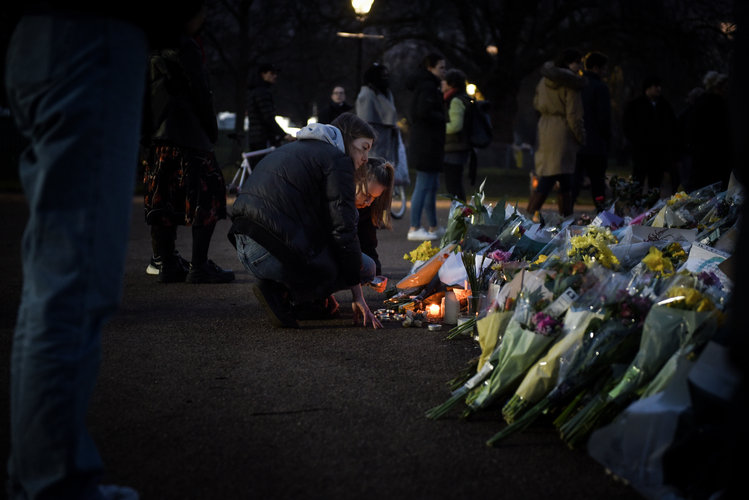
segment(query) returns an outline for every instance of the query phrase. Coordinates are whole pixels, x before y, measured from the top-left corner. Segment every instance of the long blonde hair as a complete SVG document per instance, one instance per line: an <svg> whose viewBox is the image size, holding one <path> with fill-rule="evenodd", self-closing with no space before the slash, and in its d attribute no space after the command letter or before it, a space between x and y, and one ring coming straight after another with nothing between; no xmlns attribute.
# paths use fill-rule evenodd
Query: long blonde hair
<svg viewBox="0 0 749 500"><path fill-rule="evenodd" d="M372 223L375 227L391 229L392 225L390 215L390 209L394 180L394 168L392 164L383 158L377 157L369 157L365 166L361 169L362 173L357 177L357 190L366 190L366 187L369 182L374 182L381 185L385 188L380 196L374 199L370 206Z"/></svg>

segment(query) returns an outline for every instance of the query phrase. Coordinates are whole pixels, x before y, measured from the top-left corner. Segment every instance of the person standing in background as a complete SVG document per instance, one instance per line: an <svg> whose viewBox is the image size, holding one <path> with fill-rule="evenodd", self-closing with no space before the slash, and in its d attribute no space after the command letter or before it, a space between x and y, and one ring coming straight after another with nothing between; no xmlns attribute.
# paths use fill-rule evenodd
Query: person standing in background
<svg viewBox="0 0 749 500"><path fill-rule="evenodd" d="M398 126L398 116L389 82L390 74L387 66L375 61L364 73L362 86L356 100L356 112L357 116L367 122L376 132L376 139L372 146L371 155L383 159L392 167L399 161L399 147L401 143L400 130ZM360 238L366 235L367 241L374 241L374 246L370 246L369 250L375 253L373 257L377 265L377 274L381 273L381 265L374 248L377 242L376 231L380 226L380 222L375 223L370 211L372 207L361 207L359 211L359 222L358 226ZM371 256L370 252L364 252Z"/></svg>
<svg viewBox="0 0 749 500"><path fill-rule="evenodd" d="M398 116L393 95L389 87L389 71L386 65L375 62L363 74L363 85L356 99L356 114L373 128L377 135L371 151L372 156L380 157L393 164L397 161L399 139Z"/></svg>
<svg viewBox="0 0 749 500"><path fill-rule="evenodd" d="M655 75L645 78L642 85L642 94L633 100L625 107L622 118L623 132L631 147L632 157L632 178L643 187L647 178L647 188L660 190L665 171L674 172L677 143L677 126L675 114L670 104L662 95L661 79ZM678 187L678 180L672 178L672 189Z"/></svg>
<svg viewBox="0 0 749 500"><path fill-rule="evenodd" d="M462 202L466 201L466 195L463 183L463 175L464 167L469 160L471 149L466 132L466 126L467 110L470 104L470 99L466 92L466 75L462 70L452 69L445 73L445 83L444 100L447 113L444 165L445 184L448 194Z"/></svg>
<svg viewBox="0 0 749 500"><path fill-rule="evenodd" d="M445 72L445 61L442 55L435 53L430 53L423 59L420 67L407 83L407 88L413 92L409 113L409 136L408 161L409 167L415 169L417 173L411 200L410 226L407 237L411 241L435 240L442 236L442 230L437 226L436 199L444 159L445 127L446 122L441 85ZM429 227L424 229L421 224L422 212L425 212Z"/></svg>
<svg viewBox="0 0 749 500"><path fill-rule="evenodd" d="M259 66L255 80L250 85L247 114L249 123L248 136L248 143L250 151L258 151L272 146L277 147L285 141L293 141L293 137L285 132L275 120L276 112L272 91L272 86L276 83L278 76L278 70L273 64L263 64ZM254 167L265 155L249 157L250 166Z"/></svg>
<svg viewBox="0 0 749 500"><path fill-rule="evenodd" d="M342 113L351 111L354 107L346 102L346 93L344 87L337 84L332 90L330 98L326 105L320 107L320 110L318 114L318 123L328 124L331 123L334 119Z"/></svg>
<svg viewBox="0 0 749 500"><path fill-rule="evenodd" d="M136 500L139 494L131 488L100 484L104 471L102 460L85 423L100 364L102 327L118 307L121 297L136 170L149 46L153 49L175 45L181 33L193 34L202 23L205 10L202 0L157 2L147 5L116 1L105 6L75 2L28 2L23 5L27 10L15 26L6 61L6 89L14 121L30 144L19 160L20 177L30 212L22 243L23 285L11 352L10 369L10 456L8 462L8 497L14 499Z"/></svg>
<svg viewBox="0 0 749 500"><path fill-rule="evenodd" d="M676 115L677 127L677 136L676 159L679 176L684 189L691 190L692 183L691 179L692 161L692 150L687 132L696 99L705 92L704 88L700 85L695 87L687 93L682 110Z"/></svg>
<svg viewBox="0 0 749 500"><path fill-rule="evenodd" d="M580 93L586 82L585 78L579 75L581 64L581 55L576 49L566 49L554 61L545 63L541 70L542 77L537 85L533 103L535 108L540 114L537 137L538 145L535 156L535 173L538 177L538 185L531 194L527 210L535 222L541 221L541 207L556 183L559 182L558 207L559 213L564 217L572 215L574 206L572 197L573 181L577 151L585 142L585 134L582 99Z"/></svg>
<svg viewBox="0 0 749 500"><path fill-rule="evenodd" d="M196 37L183 36L177 48L170 48L155 52L150 59L149 85L143 139L148 142L144 163L144 182L146 192L144 198L145 219L151 228L153 255L147 272L157 271L159 282L226 283L234 280L234 273L221 268L208 258L208 250L217 221L226 218L226 185L214 153L214 145L218 137L218 129L213 103L213 96L199 43ZM175 251L176 231L179 225L191 225L192 243L192 259L187 268Z"/></svg>
<svg viewBox="0 0 749 500"><path fill-rule="evenodd" d="M708 71L703 78L704 92L696 98L686 124L687 139L692 157L692 162L687 190L691 191L717 182L721 183L721 190L727 189L733 165L733 151L734 147L732 138L729 105L726 98L728 87L728 75L714 71Z"/></svg>
<svg viewBox="0 0 749 500"><path fill-rule="evenodd" d="M605 55L599 52L591 52L585 55L583 76L587 79L587 83L581 91L581 96L583 105L585 134L586 142L577 153L573 191L573 199L576 203L585 177L589 177L590 183L591 197L596 211L600 212L605 208L606 174L611 133L611 106L610 93L607 85L603 80L608 59Z"/></svg>

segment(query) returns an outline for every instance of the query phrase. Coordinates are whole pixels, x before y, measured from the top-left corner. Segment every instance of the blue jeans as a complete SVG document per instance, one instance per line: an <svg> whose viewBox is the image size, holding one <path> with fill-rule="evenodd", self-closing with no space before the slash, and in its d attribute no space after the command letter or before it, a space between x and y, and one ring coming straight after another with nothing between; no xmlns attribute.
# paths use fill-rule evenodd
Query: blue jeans
<svg viewBox="0 0 749 500"><path fill-rule="evenodd" d="M286 268L282 262L254 240L245 235L235 234L238 257L245 268L258 279L275 281L283 284L289 288L296 301L305 301L327 297L331 293L347 288L343 283L335 281L321 291L317 289L316 284L304 283L304 277L294 273L296 279L286 272ZM360 270L360 284L369 283L376 276L376 263L368 256L362 253L362 266Z"/></svg>
<svg viewBox="0 0 749 500"><path fill-rule="evenodd" d="M430 227L437 227L436 204L436 196L440 185L439 176L439 172L429 172L417 171L414 189L412 194L411 205L410 225L417 228L421 226L421 220L422 210L426 215L427 221Z"/></svg>
<svg viewBox="0 0 749 500"><path fill-rule="evenodd" d="M19 161L20 177L29 207L29 218L22 241L23 287L11 352L10 387L11 450L8 465L10 498L100 499L98 484L104 466L86 426L86 414L98 373L102 325L119 305L133 198L148 48L144 33L132 25L110 19L33 16L22 19L14 34L8 52L7 87L11 110L19 130L31 143Z"/></svg>

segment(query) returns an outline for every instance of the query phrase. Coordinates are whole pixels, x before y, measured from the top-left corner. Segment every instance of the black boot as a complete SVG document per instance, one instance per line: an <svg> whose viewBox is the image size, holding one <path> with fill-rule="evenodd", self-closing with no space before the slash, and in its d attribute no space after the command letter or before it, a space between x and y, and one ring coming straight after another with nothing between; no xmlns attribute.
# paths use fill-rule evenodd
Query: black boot
<svg viewBox="0 0 749 500"><path fill-rule="evenodd" d="M253 287L253 291L260 304L264 307L273 326L288 328L298 328L299 325L292 311L288 291L282 284L268 280L259 280Z"/></svg>
<svg viewBox="0 0 749 500"><path fill-rule="evenodd" d="M175 245L177 226L171 226L151 225L151 231L153 255L147 273L152 274L154 270L158 275L158 281L164 283L180 282L184 280L188 270L186 261L175 251Z"/></svg>
<svg viewBox="0 0 749 500"><path fill-rule="evenodd" d="M215 228L215 223L210 225L192 226L192 261L190 264L189 272L185 279L186 282L199 284L206 283L228 283L234 281L236 275L230 270L224 270L207 257L210 241Z"/></svg>

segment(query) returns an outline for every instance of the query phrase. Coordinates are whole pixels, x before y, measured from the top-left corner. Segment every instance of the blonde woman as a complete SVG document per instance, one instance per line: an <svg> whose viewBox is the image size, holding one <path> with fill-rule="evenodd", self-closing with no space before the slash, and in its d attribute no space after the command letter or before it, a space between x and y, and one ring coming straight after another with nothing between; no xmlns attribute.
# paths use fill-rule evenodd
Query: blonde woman
<svg viewBox="0 0 749 500"><path fill-rule="evenodd" d="M373 277L381 274L381 265L376 249L378 243L376 230L381 228L392 229L389 207L391 203L394 180L394 166L385 159L378 157L370 157L357 182L356 201L356 206L359 212L358 233L362 253L372 259L374 263L374 272Z"/></svg>

